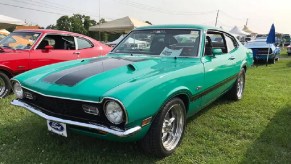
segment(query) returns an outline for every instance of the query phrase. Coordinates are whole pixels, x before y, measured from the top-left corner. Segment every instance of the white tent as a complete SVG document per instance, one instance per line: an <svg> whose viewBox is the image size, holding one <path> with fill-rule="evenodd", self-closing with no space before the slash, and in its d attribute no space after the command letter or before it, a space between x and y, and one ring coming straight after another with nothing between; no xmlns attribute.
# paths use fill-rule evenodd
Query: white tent
<svg viewBox="0 0 291 164"><path fill-rule="evenodd" d="M229 32L233 34L233 35L240 36L245 36L249 34L241 30L236 26L234 26Z"/></svg>
<svg viewBox="0 0 291 164"><path fill-rule="evenodd" d="M14 18L2 15L0 15L0 29L4 29L8 28L12 26L19 25L23 25L26 23L21 20Z"/></svg>
<svg viewBox="0 0 291 164"><path fill-rule="evenodd" d="M127 16L127 17L122 18L118 19L108 22L105 23L100 25L93 26L89 28L89 31L97 31L104 32L121 33L127 33L133 29L137 27L144 26L148 26L149 24L133 18Z"/></svg>

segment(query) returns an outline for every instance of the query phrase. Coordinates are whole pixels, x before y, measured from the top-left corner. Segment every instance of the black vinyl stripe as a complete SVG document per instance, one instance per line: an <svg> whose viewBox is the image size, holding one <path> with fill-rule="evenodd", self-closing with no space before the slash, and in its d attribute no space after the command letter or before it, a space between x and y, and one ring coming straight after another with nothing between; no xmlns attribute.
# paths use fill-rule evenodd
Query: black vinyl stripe
<svg viewBox="0 0 291 164"><path fill-rule="evenodd" d="M120 59L114 58L105 58L107 59L98 60L94 60L94 61L87 64L82 65L67 69L57 73L50 75L43 80L50 83L55 83L61 85L73 86L77 84L79 82L94 75L107 71L112 69L130 64L134 63L133 62L129 60Z"/></svg>
<svg viewBox="0 0 291 164"><path fill-rule="evenodd" d="M203 92L202 92L191 97L191 102L195 101L200 98L208 94L222 86L231 81L237 78L238 77L237 73L236 75L234 75L228 78L213 86L209 88Z"/></svg>

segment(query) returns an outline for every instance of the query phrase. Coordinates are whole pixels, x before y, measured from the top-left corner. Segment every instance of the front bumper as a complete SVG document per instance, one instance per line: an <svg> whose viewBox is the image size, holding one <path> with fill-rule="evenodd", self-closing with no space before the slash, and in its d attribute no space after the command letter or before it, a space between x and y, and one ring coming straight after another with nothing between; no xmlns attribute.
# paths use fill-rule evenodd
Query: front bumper
<svg viewBox="0 0 291 164"><path fill-rule="evenodd" d="M134 127L130 129L125 130L125 131L117 129L111 129L107 127L101 126L103 125L98 125L85 123L69 120L67 120L51 116L48 115L42 112L36 108L23 102L20 100L14 100L10 103L13 105L17 106L22 107L39 116L47 120L58 122L81 127L88 128L101 131L104 132L120 137L126 137L132 135L141 130L141 127L139 126Z"/></svg>

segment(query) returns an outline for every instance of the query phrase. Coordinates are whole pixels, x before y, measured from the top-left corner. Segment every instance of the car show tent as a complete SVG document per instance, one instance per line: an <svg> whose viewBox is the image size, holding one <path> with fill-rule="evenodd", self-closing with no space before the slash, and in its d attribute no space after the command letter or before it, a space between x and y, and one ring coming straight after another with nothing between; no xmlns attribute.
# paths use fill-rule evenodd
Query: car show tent
<svg viewBox="0 0 291 164"><path fill-rule="evenodd" d="M144 26L148 26L149 24L144 22L127 16L127 17L120 18L115 20L98 25L93 26L89 28L89 31L109 32L112 33L127 33L131 31L133 29L137 27Z"/></svg>
<svg viewBox="0 0 291 164"><path fill-rule="evenodd" d="M241 30L236 26L234 26L229 32L234 35L237 36L245 36L249 34Z"/></svg>
<svg viewBox="0 0 291 164"><path fill-rule="evenodd" d="M14 18L3 15L0 15L0 29L4 29L8 28L12 26L20 25L24 25L25 23L24 21Z"/></svg>
<svg viewBox="0 0 291 164"><path fill-rule="evenodd" d="M250 34L258 34L256 33L251 30L245 25L244 24L244 28L241 30L243 31Z"/></svg>

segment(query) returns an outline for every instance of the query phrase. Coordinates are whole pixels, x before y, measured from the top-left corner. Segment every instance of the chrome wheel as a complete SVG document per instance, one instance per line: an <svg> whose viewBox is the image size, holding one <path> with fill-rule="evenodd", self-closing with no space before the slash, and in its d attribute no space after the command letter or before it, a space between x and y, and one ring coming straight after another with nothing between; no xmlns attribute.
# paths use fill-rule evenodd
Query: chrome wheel
<svg viewBox="0 0 291 164"><path fill-rule="evenodd" d="M175 149L179 142L182 136L184 128L184 119L183 109L181 105L179 104L176 104L172 105L166 114L164 118L163 124L162 127L162 136L161 138L163 146L167 151L171 151L171 150Z"/></svg>
<svg viewBox="0 0 291 164"><path fill-rule="evenodd" d="M239 78L237 80L237 97L240 98L241 98L243 93L244 87L244 77L242 73Z"/></svg>

